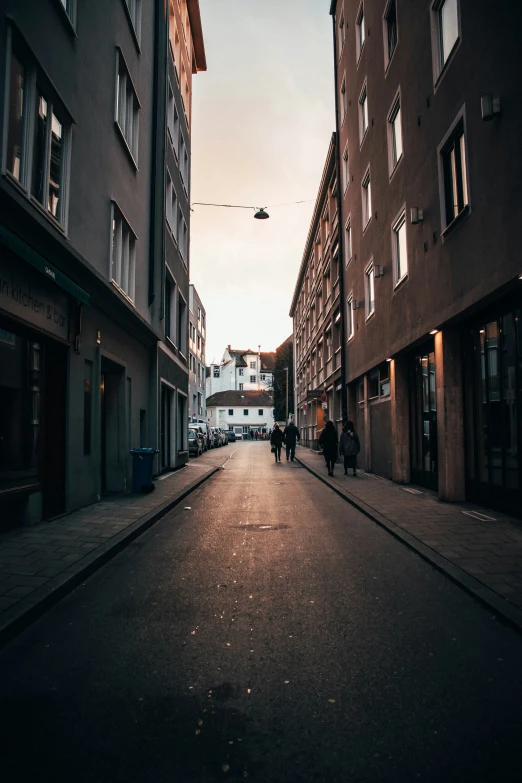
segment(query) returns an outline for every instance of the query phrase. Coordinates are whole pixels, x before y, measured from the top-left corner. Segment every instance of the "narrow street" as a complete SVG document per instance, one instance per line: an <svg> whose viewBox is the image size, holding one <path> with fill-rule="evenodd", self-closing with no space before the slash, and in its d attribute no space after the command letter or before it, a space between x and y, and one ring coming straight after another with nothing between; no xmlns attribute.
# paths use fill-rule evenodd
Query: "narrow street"
<svg viewBox="0 0 522 783"><path fill-rule="evenodd" d="M198 783L251 780L259 783L377 781L505 782L522 780L522 638L432 567L352 507L296 463L275 464L266 442L238 442L227 447L230 458L223 468L180 505L1 651L2 779L8 783L26 781L120 783Z"/></svg>

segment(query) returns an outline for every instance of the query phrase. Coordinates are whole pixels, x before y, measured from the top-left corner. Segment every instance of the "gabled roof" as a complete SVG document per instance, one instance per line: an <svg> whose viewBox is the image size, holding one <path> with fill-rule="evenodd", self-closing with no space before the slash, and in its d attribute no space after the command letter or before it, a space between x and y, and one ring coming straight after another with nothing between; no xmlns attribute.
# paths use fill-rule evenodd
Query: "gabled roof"
<svg viewBox="0 0 522 783"><path fill-rule="evenodd" d="M273 407L273 396L267 392L263 391L248 391L229 390L218 392L207 398L206 403L207 408L216 406L231 407Z"/></svg>

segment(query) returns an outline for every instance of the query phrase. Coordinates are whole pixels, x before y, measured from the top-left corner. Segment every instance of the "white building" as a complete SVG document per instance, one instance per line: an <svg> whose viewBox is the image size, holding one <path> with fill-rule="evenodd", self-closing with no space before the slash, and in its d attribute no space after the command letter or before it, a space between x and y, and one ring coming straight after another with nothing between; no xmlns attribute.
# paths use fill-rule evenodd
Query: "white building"
<svg viewBox="0 0 522 783"><path fill-rule="evenodd" d="M220 427L224 429L233 429L236 434L247 438L251 430L260 434L266 433L274 427L274 418L273 395L267 391L243 390L227 390L218 392L207 398L207 412L209 424L215 427Z"/></svg>
<svg viewBox="0 0 522 783"><path fill-rule="evenodd" d="M243 391L271 391L273 386L273 373L275 361L275 352L255 352L250 349L244 350L233 349L228 345L219 364L211 364L207 371L206 388L207 398L216 393L230 390Z"/></svg>

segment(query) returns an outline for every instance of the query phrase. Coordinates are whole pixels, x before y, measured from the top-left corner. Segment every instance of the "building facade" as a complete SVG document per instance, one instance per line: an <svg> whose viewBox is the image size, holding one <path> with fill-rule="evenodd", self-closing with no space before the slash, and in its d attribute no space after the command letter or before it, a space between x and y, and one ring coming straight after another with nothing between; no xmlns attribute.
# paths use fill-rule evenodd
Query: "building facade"
<svg viewBox="0 0 522 783"><path fill-rule="evenodd" d="M222 428L226 430L232 429L239 436L243 439L250 437L251 433L266 434L274 427L274 403L272 394L265 391L249 390L251 391L228 390L214 394L207 399L208 422L212 426Z"/></svg>
<svg viewBox="0 0 522 783"><path fill-rule="evenodd" d="M206 418L206 377L205 354L206 330L206 313L195 287L190 283L189 292L189 397L190 405L189 414L191 419L201 417Z"/></svg>
<svg viewBox="0 0 522 783"><path fill-rule="evenodd" d="M291 305L290 315L293 320L294 362L295 422L301 432L301 442L306 445L315 445L320 431L328 419L332 419L340 432L343 412L342 351L342 287L339 245L339 223L337 187L336 134L331 139Z"/></svg>
<svg viewBox="0 0 522 783"><path fill-rule="evenodd" d="M179 280L176 295L188 302L188 177L191 74L205 66L198 2L142 3L126 0L111 3L43 0L0 0L0 151L0 518L5 525L41 520L98 500L106 492L127 492L131 483L130 447L142 445L162 448L157 470L183 463L185 457L188 383L188 319L181 306L174 312L180 336L170 341L166 282L171 271ZM177 242L167 236L168 200L167 169L175 180L181 211ZM173 85L174 102L178 107L178 136L170 134L171 103L166 101L168 82ZM168 49L175 21L182 45L184 67ZM164 414L163 380L167 381L172 398L168 436ZM182 418L179 400L186 400Z"/></svg>
<svg viewBox="0 0 522 783"><path fill-rule="evenodd" d="M334 0L331 7L335 45L335 76L340 184L346 331L345 350L348 411L359 432L362 446L361 460L366 469L401 482L413 482L438 490L441 500L472 500L519 514L522 507L522 338L521 323L522 265L516 248L522 205L518 196L518 130L522 116L514 65L521 60L516 34L522 12L512 4L497 4L492 25L490 4L483 0L470 4L460 0L425 0L411 4L401 0Z"/></svg>
<svg viewBox="0 0 522 783"><path fill-rule="evenodd" d="M272 389L273 383L273 373L275 358L275 352L255 352L250 349L244 350L233 349L228 345L219 364L211 364L207 376L207 397L221 391L233 390L244 391L268 391Z"/></svg>

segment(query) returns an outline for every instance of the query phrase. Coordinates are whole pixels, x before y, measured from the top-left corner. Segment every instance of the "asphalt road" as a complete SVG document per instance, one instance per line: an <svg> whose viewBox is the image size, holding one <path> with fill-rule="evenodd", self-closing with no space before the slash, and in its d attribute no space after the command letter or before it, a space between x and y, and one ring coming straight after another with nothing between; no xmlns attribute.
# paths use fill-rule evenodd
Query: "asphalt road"
<svg viewBox="0 0 522 783"><path fill-rule="evenodd" d="M259 783L385 781L518 782L522 781L522 639L436 570L334 494L296 463L274 464L266 442L230 444L226 467L176 509L0 652L1 685L0 776L4 782L66 783L205 783L212 781L255 781Z"/></svg>

